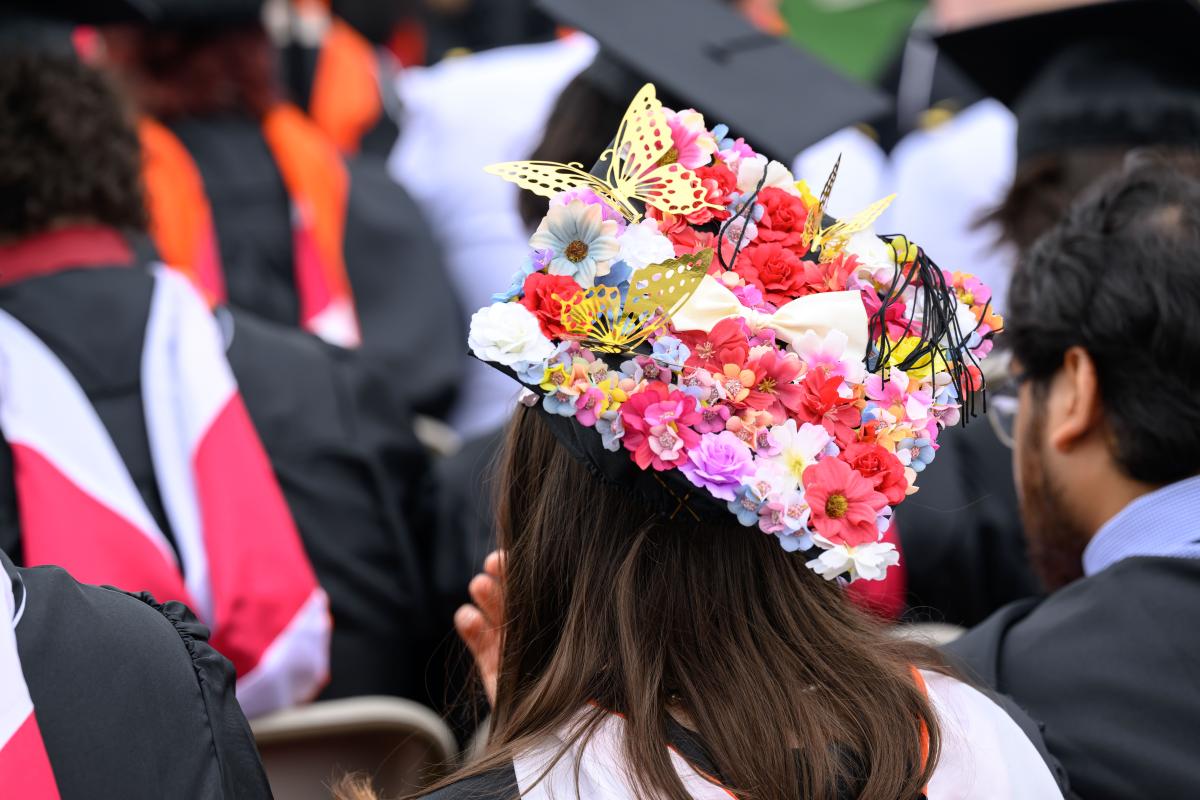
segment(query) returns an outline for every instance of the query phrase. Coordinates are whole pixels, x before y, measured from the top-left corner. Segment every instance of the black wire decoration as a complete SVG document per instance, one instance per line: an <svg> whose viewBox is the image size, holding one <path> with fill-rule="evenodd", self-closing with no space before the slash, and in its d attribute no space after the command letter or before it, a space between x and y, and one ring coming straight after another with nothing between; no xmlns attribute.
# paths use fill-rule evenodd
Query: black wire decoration
<svg viewBox="0 0 1200 800"><path fill-rule="evenodd" d="M911 287L921 287L921 308L907 310L905 331L897 341L916 335L918 342L914 349L893 367L909 373L927 361L932 382L939 357L944 361L960 403L965 411L961 419L963 425L977 414L975 407L977 393L981 399L986 413L985 380L975 356L968 348L969 340L982 323L977 323L971 330L963 331L957 317L958 300L953 287L947 284L944 273L918 245L914 259L902 263L900 253L908 254L911 243L903 235L881 235L881 239L888 243L896 261L892 283L882 295L880 309L868 320L875 351L868 354L865 363L870 372L880 372L891 359L895 347L887 331L887 314L896 303L902 302L906 290ZM921 322L920 334L914 334L914 321L919 318ZM978 386L973 383L970 373L973 367L978 378Z"/></svg>

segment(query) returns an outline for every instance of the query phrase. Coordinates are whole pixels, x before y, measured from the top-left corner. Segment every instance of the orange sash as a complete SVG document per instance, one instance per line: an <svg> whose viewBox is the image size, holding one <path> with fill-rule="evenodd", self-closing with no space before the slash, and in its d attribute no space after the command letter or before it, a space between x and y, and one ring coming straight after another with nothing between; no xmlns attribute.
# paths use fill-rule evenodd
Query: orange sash
<svg viewBox="0 0 1200 800"><path fill-rule="evenodd" d="M353 154L358 151L361 139L379 120L383 110L378 83L379 79L377 57L369 41L341 19L334 17L321 46L309 102L309 115L343 153Z"/></svg>
<svg viewBox="0 0 1200 800"><path fill-rule="evenodd" d="M263 133L280 171L292 203L294 264L302 327L331 343L353 347L360 342L359 328L343 256L344 225L350 182L344 163L321 131L295 107L281 103L272 108L262 120ZM163 260L187 275L213 305L227 300L224 278L209 203L198 168L182 143L163 125L144 117L139 124L151 234Z"/></svg>

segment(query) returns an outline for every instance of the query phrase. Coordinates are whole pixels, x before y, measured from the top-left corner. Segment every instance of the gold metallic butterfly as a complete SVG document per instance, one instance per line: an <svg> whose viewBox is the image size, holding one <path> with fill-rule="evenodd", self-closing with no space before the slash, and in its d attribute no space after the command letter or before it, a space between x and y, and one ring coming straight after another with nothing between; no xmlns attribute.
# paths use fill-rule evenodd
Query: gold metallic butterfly
<svg viewBox="0 0 1200 800"><path fill-rule="evenodd" d="M827 262L839 255L851 236L859 232L870 229L879 216L887 209L896 196L894 193L873 203L848 219L839 220L827 227L822 227L828 200L838 173L841 159L839 155L816 203L809 211L802 240L812 250L818 250L820 262Z"/></svg>
<svg viewBox="0 0 1200 800"><path fill-rule="evenodd" d="M576 339L589 349L609 353L632 352L652 335L662 330L673 315L692 295L707 272L713 257L711 248L695 254L685 254L658 264L653 264L634 271L630 279L627 297L623 305L618 287L598 286L583 290L570 299L555 297L561 304L561 321L567 338Z"/></svg>
<svg viewBox="0 0 1200 800"><path fill-rule="evenodd" d="M485 167L485 171L503 178L543 197L552 198L561 192L577 189L591 189L632 222L640 220L641 214L631 203L635 199L666 213L686 216L705 207L716 207L706 201L706 191L695 174L678 163L667 121L652 84L645 84L635 97L624 115L612 145L600 157L608 162L606 177L602 179L589 173L578 163L565 164L545 161L502 162Z"/></svg>

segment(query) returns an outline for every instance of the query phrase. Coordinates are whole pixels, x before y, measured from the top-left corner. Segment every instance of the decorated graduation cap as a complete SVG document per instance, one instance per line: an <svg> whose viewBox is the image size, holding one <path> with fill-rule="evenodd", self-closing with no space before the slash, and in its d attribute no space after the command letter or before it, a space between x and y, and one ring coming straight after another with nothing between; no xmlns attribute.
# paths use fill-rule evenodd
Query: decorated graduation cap
<svg viewBox="0 0 1200 800"><path fill-rule="evenodd" d="M1018 118L1018 157L1023 159L1040 153L1091 146L1131 147L1149 145L1200 145L1200 57L1194 44L1200 36L1200 4L1192 0L1117 0L1010 19L939 36L939 47L987 93L1009 106Z"/></svg>
<svg viewBox="0 0 1200 800"><path fill-rule="evenodd" d="M990 312L988 289L968 274L944 272L904 236L876 236L870 228L890 197L843 221L832 220L823 209L835 184L836 168L817 196L785 168L691 110L665 110L648 83L634 97L607 151L591 173L581 165L526 161L492 165L487 171L549 199L549 210L529 242L529 256L505 289L471 319L469 346L475 356L520 381L528 389L523 401L539 410L560 442L599 479L633 494L662 516L733 514L742 525L776 536L785 550L813 552L808 565L825 576L879 579L898 554L882 539L894 507L915 490L916 477L932 459L939 435L964 417L961 407L982 385L979 363L1001 321Z"/></svg>
<svg viewBox="0 0 1200 800"><path fill-rule="evenodd" d="M598 41L602 50L584 76L609 94L626 101L647 81L651 81L664 93L715 119L727 120L735 135L752 139L761 153L789 162L803 149L842 128L887 114L891 101L881 92L845 77L782 37L760 30L729 4L718 0L613 0L538 0L538 6L562 23L586 32Z"/></svg>

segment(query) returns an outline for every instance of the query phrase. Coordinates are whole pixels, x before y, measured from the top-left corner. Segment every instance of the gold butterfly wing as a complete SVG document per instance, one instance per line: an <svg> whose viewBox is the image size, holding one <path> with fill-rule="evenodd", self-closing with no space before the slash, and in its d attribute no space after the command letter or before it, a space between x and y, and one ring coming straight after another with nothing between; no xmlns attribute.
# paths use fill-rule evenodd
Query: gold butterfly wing
<svg viewBox="0 0 1200 800"><path fill-rule="evenodd" d="M653 84L646 84L635 96L622 119L611 149L607 153L609 160L607 178L615 196L627 206L630 198L636 199L665 213L687 215L706 207L716 207L706 201L706 192L695 173L674 161L663 164L663 159L669 156L674 146L662 104L657 98Z"/></svg>
<svg viewBox="0 0 1200 800"><path fill-rule="evenodd" d="M592 190L627 216L635 211L613 193L612 188L603 180L585 171L579 163L566 164L544 161L515 161L497 163L486 166L484 171L516 184L520 188L546 198L553 198L562 192L584 188Z"/></svg>
<svg viewBox="0 0 1200 800"><path fill-rule="evenodd" d="M828 227L820 230L813 246L820 248L820 262L827 262L839 254L852 235L870 229L878 218L890 205L896 196L892 194L873 203L849 219L839 221Z"/></svg>
<svg viewBox="0 0 1200 800"><path fill-rule="evenodd" d="M651 336L663 329L671 317L695 291L711 264L714 251L707 249L695 254L688 254L634 271L630 278L628 293L623 308L617 287L597 286L582 291L570 299L561 299L561 321L567 337L580 340L586 347L599 352L634 354L635 350Z"/></svg>

